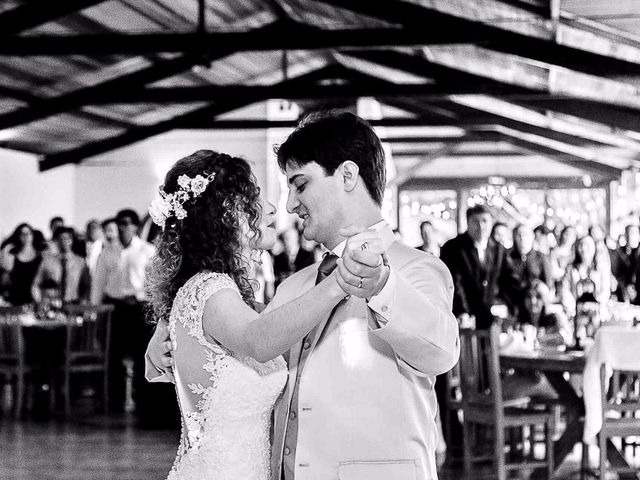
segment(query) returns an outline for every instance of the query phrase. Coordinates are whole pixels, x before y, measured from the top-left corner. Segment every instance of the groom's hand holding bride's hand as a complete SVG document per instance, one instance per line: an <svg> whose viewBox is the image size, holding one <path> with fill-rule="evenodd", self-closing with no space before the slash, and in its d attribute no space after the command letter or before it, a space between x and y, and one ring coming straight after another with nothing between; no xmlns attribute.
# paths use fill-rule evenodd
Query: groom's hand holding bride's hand
<svg viewBox="0 0 640 480"><path fill-rule="evenodd" d="M338 273L337 280L341 288L348 294L363 298L368 299L378 294L386 284L390 271L381 235L377 231L355 226L350 226L339 230L340 235L347 238L346 245L342 257L338 259L337 268Z"/></svg>
<svg viewBox="0 0 640 480"><path fill-rule="evenodd" d="M172 346L169 337L169 333L167 324L161 321L157 326L150 342L149 343L146 354L149 361L158 372L166 375L169 380L173 383L176 383L171 369L173 365L173 360L171 356Z"/></svg>

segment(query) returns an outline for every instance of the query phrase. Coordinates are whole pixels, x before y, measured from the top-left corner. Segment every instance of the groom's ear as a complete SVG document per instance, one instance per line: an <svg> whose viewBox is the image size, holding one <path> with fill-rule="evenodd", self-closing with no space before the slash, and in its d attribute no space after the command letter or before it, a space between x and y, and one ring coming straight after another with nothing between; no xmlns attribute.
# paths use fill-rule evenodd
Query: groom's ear
<svg viewBox="0 0 640 480"><path fill-rule="evenodd" d="M359 168L357 164L353 161L347 160L340 165L338 169L340 173L343 184L346 192L352 192L356 187L358 183L359 172Z"/></svg>

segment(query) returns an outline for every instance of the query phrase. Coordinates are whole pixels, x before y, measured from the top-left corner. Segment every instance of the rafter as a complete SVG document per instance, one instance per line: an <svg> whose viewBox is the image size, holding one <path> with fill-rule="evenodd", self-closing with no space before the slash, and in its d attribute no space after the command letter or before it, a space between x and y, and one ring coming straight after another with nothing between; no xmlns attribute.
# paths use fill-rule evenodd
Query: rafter
<svg viewBox="0 0 640 480"><path fill-rule="evenodd" d="M501 3L509 5L528 11L537 15L541 17L550 18L551 16L551 2L554 0L499 0Z"/></svg>
<svg viewBox="0 0 640 480"><path fill-rule="evenodd" d="M400 186L400 190L445 190L468 189L475 188L486 185L488 181L487 175L482 177L439 177L427 178L419 177L408 180ZM517 184L521 188L558 189L564 190L573 188L580 189L585 188L581 175L577 176L508 176L504 177L506 182ZM603 178L596 178L591 188L599 188L606 187L610 181L609 177Z"/></svg>
<svg viewBox="0 0 640 480"><path fill-rule="evenodd" d="M554 25L540 17L531 16L529 23L522 21L522 30L508 30L495 24L482 22L464 15L480 15L473 2L458 4L466 5L467 11L454 14L452 10L440 10L437 2L426 2L418 0L398 0L383 2L364 0L319 0L324 3L351 10L357 13L400 24L408 28L419 28L428 29L432 26L441 29L448 29L484 40L469 42L463 39L456 43L481 43L489 48L526 57L550 64L562 66L574 70L603 76L640 73L640 46L628 44L617 44L604 35L567 25ZM500 2L493 2L495 9L500 7ZM557 35L557 28L562 28L562 35Z"/></svg>
<svg viewBox="0 0 640 480"><path fill-rule="evenodd" d="M505 142L517 147L522 148L562 163L587 171L612 178L618 178L623 169L614 166L602 163L590 157L584 149L548 139L544 137L534 135L498 126L487 129L468 130L464 138L463 142ZM462 143L460 136L437 136L431 137L427 136L415 137L403 136L405 137L385 137L382 141L393 144L421 144Z"/></svg>
<svg viewBox="0 0 640 480"><path fill-rule="evenodd" d="M298 122L297 120L273 120L259 119L219 120L212 118L201 118L193 121L184 123L182 128L199 129L225 130L261 129L278 128L294 128ZM368 120L368 123L374 127L422 127L431 126L435 127L448 126L453 126L466 128L458 123L451 122L447 124L441 121L418 117L414 118L400 117L388 117L383 119ZM465 119L465 125L483 125L489 123L488 116L484 121L480 116L469 120Z"/></svg>
<svg viewBox="0 0 640 480"><path fill-rule="evenodd" d="M542 94L539 90L513 86L521 95L503 96L501 98L514 104L575 115L600 124L604 127L611 125L624 129L640 131L640 121L636 110L567 96ZM486 78L480 75L458 70L449 66L436 64L420 56L385 50L375 51L348 51L343 54L413 74L427 76L439 83L447 85L482 83L488 91L500 92L504 88L504 84L492 78ZM590 132L588 126L581 131L561 120L543 119L527 117L529 121L507 117L503 110L501 115L490 113L495 116L493 121L515 129L525 129L531 133L540 133L545 129L552 135L566 136L562 141L573 143L572 138L577 140L581 138L598 143L617 145L624 141L624 137L618 134L609 133L607 141L604 133L596 131ZM432 105L444 106L448 110L459 109L448 99L443 102L431 102ZM478 110L467 109L463 115L478 115ZM500 98L499 94L490 97Z"/></svg>
<svg viewBox="0 0 640 480"><path fill-rule="evenodd" d="M278 19L279 21L284 22L289 22L296 23L292 19L290 13L287 11L288 5L284 4L279 0L265 0L269 8L274 14Z"/></svg>
<svg viewBox="0 0 640 480"><path fill-rule="evenodd" d="M123 128L130 128L133 124L107 116L92 112L81 110L79 110L74 114L87 120L107 125ZM45 101L44 99L29 92L16 88L0 85L0 96L11 98L31 104Z"/></svg>
<svg viewBox="0 0 640 480"><path fill-rule="evenodd" d="M441 28L407 28L322 29L306 25L276 22L272 26L246 31L193 33L99 34L62 35L0 36L0 55L26 56L41 55L85 55L116 54L133 55L166 52L195 53L200 54L215 53L221 48L228 48L229 44L239 51L306 50L328 49L332 48L407 45L411 46L465 42L481 42L486 40L472 31L451 31Z"/></svg>
<svg viewBox="0 0 640 480"><path fill-rule="evenodd" d="M296 88L286 88L280 85L268 86L246 86L238 85L226 86L214 85L192 86L155 87L125 90L111 90L109 94L86 99L88 103L96 105L104 104L157 103L187 103L222 98L239 98L248 97L296 99L316 98L321 99L346 98L356 98L366 96L393 97L404 96L432 97L435 101L456 94L489 94L525 101L538 95L534 92L525 94L518 88L503 84L496 86L492 82L468 84L431 85L427 84L396 84L388 82L372 83L360 83L318 86L313 89L303 86Z"/></svg>
<svg viewBox="0 0 640 480"><path fill-rule="evenodd" d="M121 135L94 142L69 150L46 155L40 163L40 171L46 170L70 163L79 163L86 158L129 145L156 135L170 131L181 127L183 123L187 123L201 117L209 118L241 108L261 99L236 99L232 100L225 100L204 106L178 116L150 125L133 128ZM280 83L284 85L295 86L302 83L311 82L323 78L327 73L332 71L332 66L313 71L306 74Z"/></svg>
<svg viewBox="0 0 640 480"><path fill-rule="evenodd" d="M91 86L75 90L57 97L45 99L32 99L28 107L20 108L0 115L0 130L42 119L59 113L76 110L83 106L90 104L90 99L108 95L112 92L134 88L175 75L179 74L192 67L199 59L194 56L182 56L168 60L162 60L147 67ZM231 48L225 53L232 53Z"/></svg>
<svg viewBox="0 0 640 480"><path fill-rule="evenodd" d="M24 30L30 29L64 16L104 2L106 0L65 0L63 1L48 1L40 2L36 5L32 2L28 2L3 13L0 16L0 31L4 35L9 35L18 33Z"/></svg>

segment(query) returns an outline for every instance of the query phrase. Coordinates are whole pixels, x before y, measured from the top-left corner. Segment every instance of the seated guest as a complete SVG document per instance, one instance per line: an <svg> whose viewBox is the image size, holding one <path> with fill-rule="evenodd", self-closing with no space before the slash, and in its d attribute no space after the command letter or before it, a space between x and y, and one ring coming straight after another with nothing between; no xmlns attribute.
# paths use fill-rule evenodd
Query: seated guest
<svg viewBox="0 0 640 480"><path fill-rule="evenodd" d="M514 276L505 248L490 237L493 224L493 218L490 210L485 205L477 205L466 210L468 230L445 243L441 250L441 258L452 274L454 285L453 313L464 323L471 315L476 318L476 327L482 329L490 328L494 318L491 309L493 305L505 303L509 306L513 306L513 300L521 293L521 287Z"/></svg>
<svg viewBox="0 0 640 480"><path fill-rule="evenodd" d="M11 305L21 305L28 304L33 302L31 287L42 258L41 252L45 247L43 237L28 224L19 224L0 254L1 259L2 283L6 286L7 300Z"/></svg>
<svg viewBox="0 0 640 480"><path fill-rule="evenodd" d="M33 281L31 291L34 301L39 302L44 298L51 297L59 298L64 302L76 302L88 300L90 289L90 277L88 268L84 259L73 253L72 249L74 238L74 230L69 227L58 227L54 233L54 238L57 253L45 255L40 265Z"/></svg>
<svg viewBox="0 0 640 480"><path fill-rule="evenodd" d="M428 221L423 221L420 225L420 232L423 243L417 248L423 251L431 254L438 257L440 256L440 248L435 237L435 230L431 222L427 220Z"/></svg>
<svg viewBox="0 0 640 480"><path fill-rule="evenodd" d="M613 252L612 267L612 272L617 282L616 295L619 301L626 302L630 302L635 301L637 293L634 286L634 277L638 261L638 246L640 242L640 228L636 225L627 225L625 229L624 242Z"/></svg>

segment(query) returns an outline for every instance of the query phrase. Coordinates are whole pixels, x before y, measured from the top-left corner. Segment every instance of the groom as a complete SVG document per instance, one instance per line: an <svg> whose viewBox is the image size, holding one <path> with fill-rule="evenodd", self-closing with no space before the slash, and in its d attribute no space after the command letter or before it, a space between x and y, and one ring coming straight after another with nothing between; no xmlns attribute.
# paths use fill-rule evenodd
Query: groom
<svg viewBox="0 0 640 480"><path fill-rule="evenodd" d="M453 284L448 270L437 258L399 243L380 213L385 183L384 156L380 141L370 126L357 116L345 112L323 114L307 118L280 147L277 153L279 165L286 174L290 189L286 209L302 218L305 238L319 242L341 259L337 264L339 281L350 296L289 352L289 382L275 409L272 463L272 479L373 480L429 480L437 478L435 462L437 404L434 389L435 376L449 370L457 361L459 352L457 323L452 313ZM318 264L299 271L282 283L268 308L275 308L301 295L316 283ZM170 362L166 355L166 330L158 329L148 348L148 361L163 371ZM328 260L324 260L320 268L327 270ZM373 254L373 250L386 252L383 256Z"/></svg>

